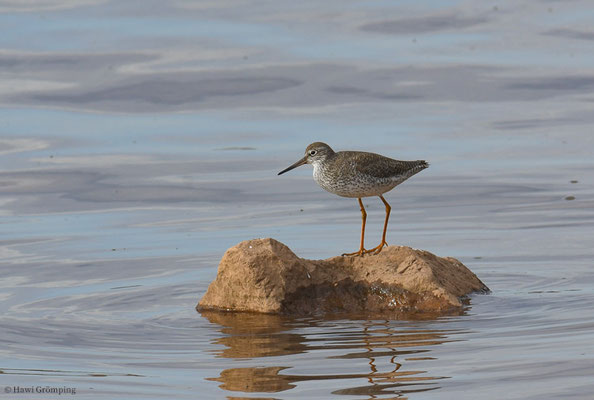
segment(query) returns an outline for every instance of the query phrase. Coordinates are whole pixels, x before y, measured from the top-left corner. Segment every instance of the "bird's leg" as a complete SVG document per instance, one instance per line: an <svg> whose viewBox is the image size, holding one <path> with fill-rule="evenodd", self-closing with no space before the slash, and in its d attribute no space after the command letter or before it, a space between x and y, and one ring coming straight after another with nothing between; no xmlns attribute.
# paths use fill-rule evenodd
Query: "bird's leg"
<svg viewBox="0 0 594 400"><path fill-rule="evenodd" d="M368 253L374 252L372 253L377 254L382 250L383 247L388 245L386 241L386 235L389 217L390 216L391 208L387 201L384 199L382 195L379 195L380 199L381 199L385 206L386 213L381 243L376 247L372 249L368 250L364 250Z"/></svg>
<svg viewBox="0 0 594 400"><path fill-rule="evenodd" d="M358 198L358 203L359 201L360 208L362 215L362 219L361 238L360 247L359 251L351 253L344 253L343 256L359 256L364 254L368 251L364 249L364 237L366 221L367 214L366 212L363 204L361 198Z"/></svg>

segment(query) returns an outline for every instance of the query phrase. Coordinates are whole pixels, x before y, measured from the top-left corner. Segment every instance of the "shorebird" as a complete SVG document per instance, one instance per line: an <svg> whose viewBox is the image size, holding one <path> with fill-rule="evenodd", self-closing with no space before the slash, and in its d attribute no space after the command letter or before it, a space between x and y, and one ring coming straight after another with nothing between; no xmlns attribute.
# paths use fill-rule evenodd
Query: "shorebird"
<svg viewBox="0 0 594 400"><path fill-rule="evenodd" d="M425 160L407 161L396 160L374 153L355 151L342 151L336 152L327 144L320 142L314 142L307 147L303 158L278 173L280 175L297 167L306 164L313 164L313 177L317 184L327 191L343 197L357 198L362 216L362 222L360 248L357 252L343 254L343 256L360 256L371 253L378 254L386 244L386 234L391 208L382 195L429 166ZM386 213L381 243L372 249L364 249L364 243L365 229L367 214L361 198L372 196L378 196L384 204Z"/></svg>

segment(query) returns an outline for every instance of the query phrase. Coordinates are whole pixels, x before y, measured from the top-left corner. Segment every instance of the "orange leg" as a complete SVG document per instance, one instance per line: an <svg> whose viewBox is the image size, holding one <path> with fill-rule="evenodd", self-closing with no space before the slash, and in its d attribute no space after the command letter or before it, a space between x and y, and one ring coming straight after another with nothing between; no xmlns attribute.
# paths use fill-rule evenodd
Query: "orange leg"
<svg viewBox="0 0 594 400"><path fill-rule="evenodd" d="M362 219L361 238L360 247L359 251L351 253L344 253L343 256L359 256L364 254L368 252L368 251L364 249L364 237L366 221L367 214L363 205L361 198L358 198L358 203L359 201L360 208L362 215Z"/></svg>
<svg viewBox="0 0 594 400"><path fill-rule="evenodd" d="M383 247L388 245L386 241L386 235L389 217L390 216L391 208L389 204L387 202L383 197L382 195L379 195L380 199L381 199L385 206L386 214L383 231L381 243L376 247L372 249L368 250L365 250L366 253L372 253L377 254L381 251Z"/></svg>

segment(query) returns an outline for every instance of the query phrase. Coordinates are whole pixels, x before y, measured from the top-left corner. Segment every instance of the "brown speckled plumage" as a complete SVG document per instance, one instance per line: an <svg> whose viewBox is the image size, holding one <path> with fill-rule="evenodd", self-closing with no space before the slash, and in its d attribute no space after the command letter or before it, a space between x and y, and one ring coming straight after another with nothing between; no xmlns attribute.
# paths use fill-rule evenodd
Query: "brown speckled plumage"
<svg viewBox="0 0 594 400"><path fill-rule="evenodd" d="M375 153L348 151L334 152L326 143L314 142L307 147L304 158L289 168L306 163L312 164L314 168L313 176L315 180L321 187L330 192L345 197L358 198L372 196L378 196L390 190L410 177L429 166L424 160L410 161L395 160Z"/></svg>
<svg viewBox="0 0 594 400"><path fill-rule="evenodd" d="M351 151L334 152L330 146L321 142L314 142L307 147L303 158L279 173L279 175L303 164L312 164L314 168L313 175L315 181L325 190L343 197L358 198L361 209L363 219L360 251L348 255L362 255L373 251L377 253L386 244L385 237L389 215L391 208L382 195L422 170L428 167L428 163L424 160L408 161L395 160L375 153ZM386 217L382 242L378 247L366 251L363 246L366 214L360 198L378 195L386 207Z"/></svg>

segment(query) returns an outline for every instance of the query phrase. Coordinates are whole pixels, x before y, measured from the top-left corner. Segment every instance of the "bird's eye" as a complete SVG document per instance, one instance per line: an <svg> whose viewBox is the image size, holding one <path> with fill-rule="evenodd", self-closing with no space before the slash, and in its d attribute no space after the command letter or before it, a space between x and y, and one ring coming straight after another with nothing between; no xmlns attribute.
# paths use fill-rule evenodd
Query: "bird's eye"
<svg viewBox="0 0 594 400"><path fill-rule="evenodd" d="M316 150L310 150L309 153L310 156L314 156L317 152Z"/></svg>

